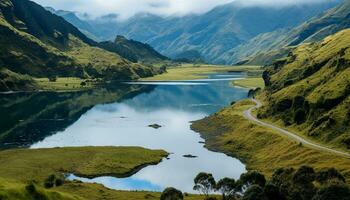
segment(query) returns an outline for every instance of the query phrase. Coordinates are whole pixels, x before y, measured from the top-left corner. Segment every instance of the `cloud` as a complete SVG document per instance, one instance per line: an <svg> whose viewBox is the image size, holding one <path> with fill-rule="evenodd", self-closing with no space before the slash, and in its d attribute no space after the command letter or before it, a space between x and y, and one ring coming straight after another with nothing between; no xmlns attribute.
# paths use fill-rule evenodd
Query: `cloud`
<svg viewBox="0 0 350 200"><path fill-rule="evenodd" d="M261 5L264 6L283 6L293 4L308 3L312 3L326 1L333 1L331 0L73 0L33 0L36 2L44 6L50 6L56 9L59 9L89 14L90 16L97 17L108 14L118 14L121 19L126 19L138 13L149 13L163 16L195 14L198 14L206 12L217 6L236 1L245 6Z"/></svg>

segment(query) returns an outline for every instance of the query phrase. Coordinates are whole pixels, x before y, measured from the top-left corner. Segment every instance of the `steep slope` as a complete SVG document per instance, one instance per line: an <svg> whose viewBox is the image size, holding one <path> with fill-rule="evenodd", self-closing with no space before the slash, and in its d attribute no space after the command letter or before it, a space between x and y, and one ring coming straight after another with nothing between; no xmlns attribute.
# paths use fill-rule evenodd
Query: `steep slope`
<svg viewBox="0 0 350 200"><path fill-rule="evenodd" d="M284 29L278 30L268 33L261 34L247 42L241 45L236 47L219 57L217 61L225 60L229 63L236 63L247 59L249 64L269 64L268 61L275 56L274 51L278 51L281 49L285 49L303 43L319 41L330 35L331 35L339 31L350 27L350 1L347 0L335 8L328 11L319 16L315 17L295 28L291 29ZM285 53L280 55L286 55L284 50Z"/></svg>
<svg viewBox="0 0 350 200"><path fill-rule="evenodd" d="M275 62L264 74L264 78L266 86L265 98L266 104L258 113L258 117L263 118L268 118L274 121L279 122L308 136L326 143L333 146L350 149L350 29L346 29L326 38L322 42L306 44L301 45L291 52L288 57Z"/></svg>
<svg viewBox="0 0 350 200"><path fill-rule="evenodd" d="M216 59L228 50L262 33L270 32L280 28L293 27L318 14L336 5L340 0L334 0L321 3L300 5L301 6L290 6L281 8L261 7L243 7L238 3L233 3L218 7L202 15L189 15L181 17L162 17L149 14L139 14L125 21L120 22L114 14L97 19L86 21L96 29L92 30L76 22L73 18L62 15L67 20L82 30L94 34L94 37L99 39L110 40L114 39L115 35L122 35L132 39L150 44L158 51L165 55L173 58L178 54L191 50L196 50L209 62L217 61Z"/></svg>
<svg viewBox="0 0 350 200"><path fill-rule="evenodd" d="M152 48L150 45L142 43L137 41L131 40L126 39L125 37L121 36L118 35L113 43L108 41L99 43L98 46L109 51L114 52L126 58L131 61L136 62L140 61L141 62L150 62L150 63L163 61L168 60L168 58L162 55Z"/></svg>
<svg viewBox="0 0 350 200"><path fill-rule="evenodd" d="M76 28L62 18L52 14L40 6L30 1L24 0L2 0L0 4L0 66L14 72L9 74L19 73L37 77L61 76L65 77L69 76L85 78L90 77L96 77L106 79L114 79L121 80L138 78L152 75L155 71L151 68L147 67L138 64L134 64L116 54L93 46L98 44L87 37Z"/></svg>

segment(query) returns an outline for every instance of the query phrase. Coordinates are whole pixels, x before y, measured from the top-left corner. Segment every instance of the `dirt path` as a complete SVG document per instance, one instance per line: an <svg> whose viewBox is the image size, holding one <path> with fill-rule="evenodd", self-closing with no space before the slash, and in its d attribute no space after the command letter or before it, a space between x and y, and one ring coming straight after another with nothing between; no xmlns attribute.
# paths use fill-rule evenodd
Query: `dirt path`
<svg viewBox="0 0 350 200"><path fill-rule="evenodd" d="M278 127L272 124L271 124L261 121L255 117L252 113L252 111L262 106L261 102L255 99L251 100L256 103L256 106L252 107L247 110L245 110L243 114L245 118L256 123L260 125L277 131L284 135L285 135L294 140L303 144L311 147L317 149L325 151L344 156L349 157L350 157L350 153L345 152L329 148L313 142L307 140L301 137L296 134L286 130Z"/></svg>

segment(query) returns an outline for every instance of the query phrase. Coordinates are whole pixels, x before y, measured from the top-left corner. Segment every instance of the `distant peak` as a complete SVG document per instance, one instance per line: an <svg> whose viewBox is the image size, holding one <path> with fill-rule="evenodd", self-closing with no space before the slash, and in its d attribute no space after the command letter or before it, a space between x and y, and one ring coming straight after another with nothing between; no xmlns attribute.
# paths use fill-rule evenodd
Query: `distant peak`
<svg viewBox="0 0 350 200"><path fill-rule="evenodd" d="M116 42L123 41L127 40L127 38L121 35L117 35L115 41Z"/></svg>

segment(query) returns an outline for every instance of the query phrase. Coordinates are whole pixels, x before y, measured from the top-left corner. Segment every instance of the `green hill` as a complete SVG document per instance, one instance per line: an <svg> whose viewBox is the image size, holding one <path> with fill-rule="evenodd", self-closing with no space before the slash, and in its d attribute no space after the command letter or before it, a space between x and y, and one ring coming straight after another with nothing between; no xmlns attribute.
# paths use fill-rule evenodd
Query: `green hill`
<svg viewBox="0 0 350 200"><path fill-rule="evenodd" d="M122 36L118 35L113 43L108 41L104 42L100 42L98 46L109 51L114 52L133 62L139 62L137 61L144 62L161 62L167 60L168 60L168 58L162 55L152 48L150 45L146 44L133 40L129 40Z"/></svg>
<svg viewBox="0 0 350 200"><path fill-rule="evenodd" d="M288 57L276 61L264 74L264 78L266 86L265 99L266 105L258 112L258 117L263 118L267 118L295 130L305 135L335 147L340 147L346 149L350 149L350 29L346 29L326 38L322 42L303 44L297 47L290 53Z"/></svg>
<svg viewBox="0 0 350 200"><path fill-rule="evenodd" d="M30 1L24 0L2 0L0 4L0 67L12 72L6 74L13 74L25 75L29 75L33 77L50 77L54 76L65 77L94 78L121 80L127 80L150 76L156 73L154 69L138 64L132 63L115 53L111 52L95 47L97 43L87 37L76 28L62 18L52 14L40 6ZM0 90L17 89L21 85L17 82L8 82L5 87L1 87Z"/></svg>
<svg viewBox="0 0 350 200"><path fill-rule="evenodd" d="M245 43L232 49L221 56L217 60L226 60L230 63L235 63L245 61L246 64L271 64L271 60L275 58L280 58L286 56L291 48L295 47L297 45L304 43L320 41L326 37L346 28L350 28L350 1L345 1L335 8L331 9L320 15L316 16L302 24L292 29L280 29L272 32L261 34L257 36Z"/></svg>

